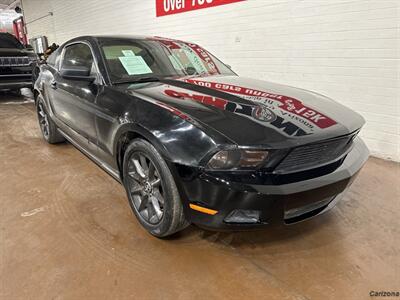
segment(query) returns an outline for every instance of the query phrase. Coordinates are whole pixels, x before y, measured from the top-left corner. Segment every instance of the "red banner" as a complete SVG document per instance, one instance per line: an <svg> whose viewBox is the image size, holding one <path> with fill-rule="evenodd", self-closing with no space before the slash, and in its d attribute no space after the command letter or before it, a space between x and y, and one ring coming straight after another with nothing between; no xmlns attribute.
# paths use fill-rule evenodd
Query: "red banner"
<svg viewBox="0 0 400 300"><path fill-rule="evenodd" d="M238 2L244 1L246 0L156 0L156 15L157 17L174 14L200 9L206 8Z"/></svg>
<svg viewBox="0 0 400 300"><path fill-rule="evenodd" d="M244 87L221 83L210 82L197 80L187 79L186 81L200 86L204 86L210 88L222 91L229 93L251 97L257 98L263 98L272 100L280 103L279 108L303 118L311 122L320 128L326 128L338 124L334 120L323 114L303 104L300 100L290 97L283 95L281 95Z"/></svg>
<svg viewBox="0 0 400 300"><path fill-rule="evenodd" d="M187 46L191 49L197 54L207 67L208 72L211 74L220 74L220 73L217 66L210 55L209 54L206 50L196 44L191 43L187 43L187 42L159 37L152 37L154 38L150 38L150 39L158 41L162 43L171 49L181 49L181 46L178 44L183 44Z"/></svg>

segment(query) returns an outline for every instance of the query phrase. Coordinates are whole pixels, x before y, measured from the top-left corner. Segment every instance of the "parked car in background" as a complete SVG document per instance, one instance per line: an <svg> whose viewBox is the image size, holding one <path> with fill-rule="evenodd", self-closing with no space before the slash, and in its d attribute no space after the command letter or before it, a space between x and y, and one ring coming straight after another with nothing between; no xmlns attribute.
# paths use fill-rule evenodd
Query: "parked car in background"
<svg viewBox="0 0 400 300"><path fill-rule="evenodd" d="M14 36L8 33L0 33L0 89L18 90L25 87L32 88L32 71L33 65L38 61L38 56L30 49L21 44Z"/></svg>
<svg viewBox="0 0 400 300"><path fill-rule="evenodd" d="M42 66L34 91L38 119L44 139L51 144L68 140L107 172L124 185L132 210L143 227L157 237L168 236L193 223L206 228L221 230L237 230L257 228L276 223L292 224L323 213L335 205L350 185L368 157L368 150L358 134L365 121L360 115L328 98L306 90L260 80L240 77L204 48L192 43L156 37L85 36L70 40L63 45Z"/></svg>

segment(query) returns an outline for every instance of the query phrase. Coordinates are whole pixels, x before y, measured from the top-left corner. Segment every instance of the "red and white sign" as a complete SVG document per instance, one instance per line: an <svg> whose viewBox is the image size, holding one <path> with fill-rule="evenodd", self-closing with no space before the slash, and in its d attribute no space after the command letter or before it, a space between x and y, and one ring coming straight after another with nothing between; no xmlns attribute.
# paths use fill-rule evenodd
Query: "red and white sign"
<svg viewBox="0 0 400 300"><path fill-rule="evenodd" d="M300 100L290 97L249 88L228 84L211 82L189 79L185 81L198 85L207 87L225 92L242 96L248 100L268 99L275 101L279 104L279 108L285 111L296 115L307 120L322 129L330 127L336 124L336 121L321 113L303 104Z"/></svg>
<svg viewBox="0 0 400 300"><path fill-rule="evenodd" d="M214 75L215 74L220 74L220 73L217 66L207 51L198 45L197 44L189 43L183 41L168 39L160 37L154 37L149 39L154 40L161 42L169 48L172 49L180 49L183 47L190 47L188 48L195 52L202 61L206 67L207 68L207 72Z"/></svg>
<svg viewBox="0 0 400 300"><path fill-rule="evenodd" d="M156 0L156 15L157 17L174 14L200 9L212 7L222 5L244 1L246 0Z"/></svg>

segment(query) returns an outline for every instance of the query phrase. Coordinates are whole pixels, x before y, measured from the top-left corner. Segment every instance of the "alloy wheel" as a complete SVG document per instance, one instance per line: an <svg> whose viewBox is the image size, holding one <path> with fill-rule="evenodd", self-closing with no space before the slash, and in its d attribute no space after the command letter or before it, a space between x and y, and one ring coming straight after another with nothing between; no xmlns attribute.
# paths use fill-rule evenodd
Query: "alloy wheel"
<svg viewBox="0 0 400 300"><path fill-rule="evenodd" d="M39 123L43 134L46 139L49 137L49 123L47 114L45 111L41 102L39 102L38 105L38 113Z"/></svg>
<svg viewBox="0 0 400 300"><path fill-rule="evenodd" d="M146 222L152 225L156 225L161 221L164 214L164 202L165 204L162 185L162 180L155 165L149 157L144 152L134 152L131 156L128 162L128 185L131 201L139 214Z"/></svg>

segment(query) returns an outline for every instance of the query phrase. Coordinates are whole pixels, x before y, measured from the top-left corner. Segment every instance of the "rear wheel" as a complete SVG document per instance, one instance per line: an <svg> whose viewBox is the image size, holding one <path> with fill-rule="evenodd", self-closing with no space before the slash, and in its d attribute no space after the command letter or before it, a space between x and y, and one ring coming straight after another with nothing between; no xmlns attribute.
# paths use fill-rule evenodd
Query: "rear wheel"
<svg viewBox="0 0 400 300"><path fill-rule="evenodd" d="M188 225L183 214L183 209L179 194L173 177L166 163L157 150L148 142L142 139L134 139L125 151L123 167L124 185L128 195L130 205L134 213L141 224L145 229L153 235L159 237L165 237L183 229Z"/></svg>
<svg viewBox="0 0 400 300"><path fill-rule="evenodd" d="M57 128L55 124L51 119L48 114L44 104L43 99L39 96L36 102L36 107L39 124L42 134L43 137L48 143L53 144L59 143L65 141L64 137L57 131Z"/></svg>

